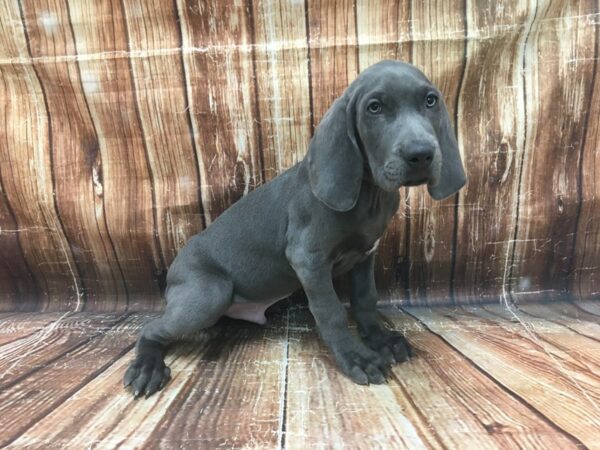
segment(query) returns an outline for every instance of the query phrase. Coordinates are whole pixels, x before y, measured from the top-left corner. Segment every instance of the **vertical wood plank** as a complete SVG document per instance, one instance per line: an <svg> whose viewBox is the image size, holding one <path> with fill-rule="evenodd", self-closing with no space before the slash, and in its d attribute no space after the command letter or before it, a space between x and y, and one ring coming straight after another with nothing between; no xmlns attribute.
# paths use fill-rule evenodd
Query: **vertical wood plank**
<svg viewBox="0 0 600 450"><path fill-rule="evenodd" d="M105 206L101 184L103 176L101 159L98 148L98 139L83 92L76 59L77 55L69 21L67 4L62 1L34 1L24 0L22 4L34 68L44 89L49 119L50 148L53 167L55 196L58 210L77 265L86 297L86 309L94 309L97 303L104 304L104 309L111 309L116 305L126 302L126 294L122 272L115 253L111 236L108 232L104 215ZM52 64L43 61L54 58Z"/></svg>
<svg viewBox="0 0 600 450"><path fill-rule="evenodd" d="M385 297L407 297L412 304L445 302L453 294L456 302L481 302L506 294L519 302L572 294L579 298L599 298L598 258L600 246L595 173L598 142L598 3L591 0L504 2L407 2L366 0L278 2L258 0L147 2L136 0L97 2L13 0L0 5L0 100L6 105L0 117L0 310L86 308L90 310L122 310L126 308L160 308L165 269L189 236L201 229L204 211L209 223L237 198L304 157L312 127L360 71L383 58L410 60L423 69L445 94L452 117L457 117L459 137L470 183L456 198L433 204L423 188L404 190L401 208L380 245L376 278Z"/></svg>
<svg viewBox="0 0 600 450"><path fill-rule="evenodd" d="M596 25L590 22L589 15L598 7L594 1L539 1L537 7L536 19L524 54L526 113L524 117L526 156L523 160L520 188L517 228L514 235L514 254L511 268L513 275L508 281L515 301L556 299L566 297L574 243L581 198L580 186L585 158L581 156L589 114L596 42Z"/></svg>
<svg viewBox="0 0 600 450"><path fill-rule="evenodd" d="M130 57L131 70L136 102L140 117L140 123L144 134L149 166L153 175L154 211L163 264L168 265L191 236L202 230L203 222L200 207L201 203L199 171L193 138L183 68L180 31L175 3L155 0L151 1L128 0L123 2L127 29L129 51L141 57Z"/></svg>
<svg viewBox="0 0 600 450"><path fill-rule="evenodd" d="M154 175L148 159L147 138L144 134L136 101L128 51L128 42L124 12L120 1L115 0L106 2L74 1L69 3L69 14L75 39L84 94L98 136L99 150L95 158L98 176L94 189L104 197L104 211L106 222L125 281L128 301L119 300L117 304L107 305L106 309L143 308L155 309L161 306L160 292L156 278L164 270L154 213L155 201L153 193ZM99 53L104 56L89 56ZM104 309L99 303L97 308Z"/></svg>
<svg viewBox="0 0 600 450"><path fill-rule="evenodd" d="M361 71L382 60L400 60L410 62L413 43L411 36L411 3L392 0L356 0L356 23L359 66Z"/></svg>
<svg viewBox="0 0 600 450"><path fill-rule="evenodd" d="M523 68L523 51L535 17L535 1L509 4L466 1L467 57L461 96L458 103L458 141L464 143L464 161L469 182L461 192L462 203L459 209L456 242L455 296L464 303L491 301L504 291L510 271L510 264L513 246L511 237L514 232L518 197L519 176L525 150L531 147L525 145L525 114Z"/></svg>
<svg viewBox="0 0 600 450"><path fill-rule="evenodd" d="M595 34L593 60L576 60L571 63L577 65L593 65L592 90L589 94L589 104L587 108L587 121L582 143L579 165L579 190L580 194L578 214L575 232L575 239L569 272L569 292L576 298L580 300L600 300L600 279L598 265L600 258L600 216L598 212L598 204L600 197L600 182L597 178L596 172L600 164L600 120L600 75L598 77L600 52L600 29L596 15L600 12L600 5L596 4L594 13L581 19L586 21L585 27L591 35L593 26Z"/></svg>
<svg viewBox="0 0 600 450"><path fill-rule="evenodd" d="M264 161L265 182L270 180L302 159L306 153L311 135L311 115L308 52L306 38L307 34L305 20L306 13L303 2L275 2L268 0L251 1L253 7L252 16L254 27L254 53L260 123L260 143Z"/></svg>
<svg viewBox="0 0 600 450"><path fill-rule="evenodd" d="M3 129L0 135L0 175L6 207L5 211L12 211L13 217L4 222L10 225L8 232L16 233L25 259L21 266L27 266L39 289L35 289L40 295L36 307L42 309L82 308L83 296L78 271L56 207L55 198L55 177L50 146L50 131L46 95L35 71L31 65L17 62L12 64L1 64L0 71L2 78L1 101L5 106L0 113L0 119ZM18 1L11 1L0 4L2 49L0 55L4 60L28 61L30 57L27 36ZM17 258L15 269L20 265Z"/></svg>
<svg viewBox="0 0 600 450"><path fill-rule="evenodd" d="M359 72L356 33L356 6L354 0L345 0L337 2L332 2L325 0L308 0L307 4L308 14L308 35L309 55L311 63L311 93L313 108L313 126L317 125L336 98L340 96L349 84L355 79Z"/></svg>
<svg viewBox="0 0 600 450"><path fill-rule="evenodd" d="M200 176L202 181L202 201L207 224L211 223L215 218L240 197L261 183L263 179L256 118L256 101L251 46L252 40L247 5L242 1L222 2L214 0L203 2L178 0L178 7L183 36L184 61L196 147L199 151Z"/></svg>
<svg viewBox="0 0 600 450"><path fill-rule="evenodd" d="M42 295L25 258L20 242L15 216L9 203L0 178L0 311L13 311L18 310L25 311L35 309Z"/></svg>

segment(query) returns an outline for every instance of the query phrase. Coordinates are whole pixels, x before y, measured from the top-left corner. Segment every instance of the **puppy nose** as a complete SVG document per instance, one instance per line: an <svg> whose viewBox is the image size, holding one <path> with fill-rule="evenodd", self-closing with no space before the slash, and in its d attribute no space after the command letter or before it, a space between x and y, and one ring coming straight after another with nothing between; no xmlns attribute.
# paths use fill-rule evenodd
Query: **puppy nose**
<svg viewBox="0 0 600 450"><path fill-rule="evenodd" d="M434 150L432 146L428 144L414 144L404 151L404 158L410 167L416 169L425 169L429 167L433 160Z"/></svg>

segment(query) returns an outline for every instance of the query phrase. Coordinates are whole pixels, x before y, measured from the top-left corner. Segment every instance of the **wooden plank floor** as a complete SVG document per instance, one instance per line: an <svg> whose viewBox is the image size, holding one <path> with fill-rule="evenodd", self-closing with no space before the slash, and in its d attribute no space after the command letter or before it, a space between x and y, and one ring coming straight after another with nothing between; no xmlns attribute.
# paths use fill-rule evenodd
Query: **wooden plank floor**
<svg viewBox="0 0 600 450"><path fill-rule="evenodd" d="M151 318L152 314L21 313L0 315L0 446L11 448L249 448L264 449L345 448L384 449L453 448L477 449L500 448L557 449L580 448L600 449L600 306L596 303L525 305L518 311L498 305L458 308L388 308L381 311L389 326L404 332L417 353L410 362L394 367L385 386L355 386L337 371L328 353L315 332L313 319L303 305L277 310L265 327L229 319L175 347L167 359L174 376L163 392L148 399L134 400L121 384L122 375L133 354L133 344L141 326Z"/></svg>

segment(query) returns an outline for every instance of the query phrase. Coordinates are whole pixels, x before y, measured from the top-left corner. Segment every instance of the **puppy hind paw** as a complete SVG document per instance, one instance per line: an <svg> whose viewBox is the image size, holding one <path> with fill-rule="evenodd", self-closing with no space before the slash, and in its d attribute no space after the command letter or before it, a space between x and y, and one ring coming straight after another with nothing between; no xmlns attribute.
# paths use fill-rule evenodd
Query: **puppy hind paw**
<svg viewBox="0 0 600 450"><path fill-rule="evenodd" d="M170 378L171 371L165 364L161 356L142 354L137 356L125 373L123 383L125 387L130 387L135 399L143 395L147 398L164 387Z"/></svg>

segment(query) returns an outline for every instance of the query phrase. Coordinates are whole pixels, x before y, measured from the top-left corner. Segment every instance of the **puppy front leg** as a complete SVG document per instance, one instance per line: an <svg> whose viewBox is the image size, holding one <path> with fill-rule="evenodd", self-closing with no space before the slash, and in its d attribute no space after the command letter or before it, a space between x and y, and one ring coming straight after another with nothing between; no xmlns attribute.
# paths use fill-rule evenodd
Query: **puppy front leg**
<svg viewBox="0 0 600 450"><path fill-rule="evenodd" d="M411 352L408 343L401 333L387 329L380 321L376 308L378 297L375 285L374 274L374 254L370 254L368 258L354 266L350 273L352 286L351 291L351 308L352 314L357 323L361 337L370 348L378 352L387 363L406 361Z"/></svg>
<svg viewBox="0 0 600 450"><path fill-rule="evenodd" d="M343 373L359 384L382 384L385 380L384 374L386 366L379 354L366 347L358 338L351 333L347 326L347 314L334 289L331 276L331 268L311 269L302 265L294 267L302 284L309 301L309 308L315 319L321 337L332 351L338 366Z"/></svg>

